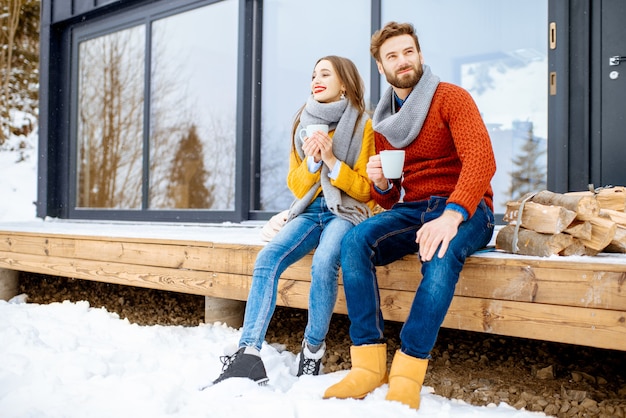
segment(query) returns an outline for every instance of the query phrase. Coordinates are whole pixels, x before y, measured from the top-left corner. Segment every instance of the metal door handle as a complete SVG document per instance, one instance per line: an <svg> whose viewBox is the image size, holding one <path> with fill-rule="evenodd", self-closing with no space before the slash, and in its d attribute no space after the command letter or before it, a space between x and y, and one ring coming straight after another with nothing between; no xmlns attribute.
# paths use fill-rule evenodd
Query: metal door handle
<svg viewBox="0 0 626 418"><path fill-rule="evenodd" d="M626 62L626 57L624 56L614 56L609 58L609 64L610 66L614 66L621 65L619 64L623 61Z"/></svg>

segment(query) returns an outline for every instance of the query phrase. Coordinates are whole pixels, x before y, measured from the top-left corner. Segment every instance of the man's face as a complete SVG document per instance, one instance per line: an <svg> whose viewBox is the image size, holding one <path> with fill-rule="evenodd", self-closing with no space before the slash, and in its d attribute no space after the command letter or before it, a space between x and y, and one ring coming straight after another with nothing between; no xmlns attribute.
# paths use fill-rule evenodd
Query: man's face
<svg viewBox="0 0 626 418"><path fill-rule="evenodd" d="M418 51L413 39L409 34L392 37L386 40L380 47L380 61L376 61L380 73L385 75L389 84L397 88L404 89L408 89L414 87L419 81L423 75L422 56Z"/></svg>

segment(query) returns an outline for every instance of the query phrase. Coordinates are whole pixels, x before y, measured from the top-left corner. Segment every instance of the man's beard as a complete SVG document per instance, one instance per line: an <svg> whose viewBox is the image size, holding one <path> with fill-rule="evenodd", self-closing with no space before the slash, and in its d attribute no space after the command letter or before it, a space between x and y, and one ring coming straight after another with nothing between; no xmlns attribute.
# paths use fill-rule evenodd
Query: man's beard
<svg viewBox="0 0 626 418"><path fill-rule="evenodd" d="M388 83L393 86L397 88L403 88L401 89L411 88L417 85L423 74L423 68L421 64L417 64L417 66L406 66L402 68L398 69L398 71L402 71L409 67L415 70L413 73L401 76L399 76L395 73L391 73L385 70L385 75Z"/></svg>

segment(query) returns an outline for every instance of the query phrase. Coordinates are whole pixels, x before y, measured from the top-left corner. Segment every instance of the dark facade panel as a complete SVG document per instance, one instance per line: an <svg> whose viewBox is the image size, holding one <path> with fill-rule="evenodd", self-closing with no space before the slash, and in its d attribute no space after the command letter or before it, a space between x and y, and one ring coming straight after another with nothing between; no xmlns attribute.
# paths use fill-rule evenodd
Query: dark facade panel
<svg viewBox="0 0 626 418"><path fill-rule="evenodd" d="M52 24L57 23L86 14L91 13L103 8L105 6L115 6L124 7L138 2L138 0L51 0L44 2L50 5L52 12L50 18ZM42 16L44 21L46 20L46 16Z"/></svg>
<svg viewBox="0 0 626 418"><path fill-rule="evenodd" d="M54 0L50 2L52 6L52 22L57 22L71 18L73 15L73 0Z"/></svg>
<svg viewBox="0 0 626 418"><path fill-rule="evenodd" d="M88 12L92 10L97 7L95 4L95 0L72 0L73 6L73 14L80 14Z"/></svg>

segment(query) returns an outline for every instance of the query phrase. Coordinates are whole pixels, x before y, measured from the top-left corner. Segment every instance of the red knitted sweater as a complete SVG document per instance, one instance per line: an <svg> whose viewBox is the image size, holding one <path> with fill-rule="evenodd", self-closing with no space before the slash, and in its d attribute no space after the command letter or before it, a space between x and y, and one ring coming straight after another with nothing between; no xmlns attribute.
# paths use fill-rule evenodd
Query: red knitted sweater
<svg viewBox="0 0 626 418"><path fill-rule="evenodd" d="M471 218L482 198L493 211L493 194L490 182L496 170L496 164L489 135L475 102L467 91L453 84L441 82L433 97L430 108L418 137L405 148L406 153L402 186L404 190L403 202L410 202L424 200L433 196L448 197L448 203L454 203L464 208ZM388 209L400 200L400 180L394 180L394 187L386 193L380 193L372 184L372 196L381 207ZM375 144L377 154L382 150L394 148L381 133L375 132Z"/></svg>

